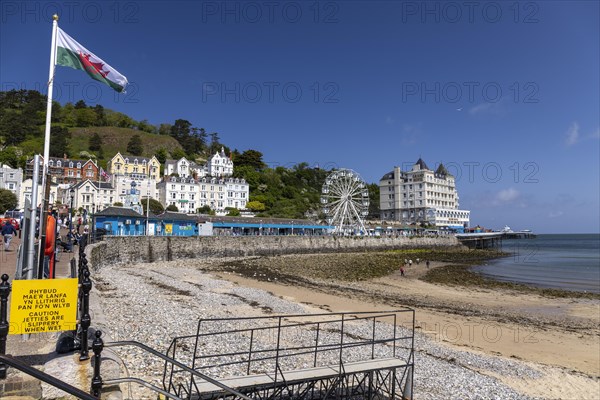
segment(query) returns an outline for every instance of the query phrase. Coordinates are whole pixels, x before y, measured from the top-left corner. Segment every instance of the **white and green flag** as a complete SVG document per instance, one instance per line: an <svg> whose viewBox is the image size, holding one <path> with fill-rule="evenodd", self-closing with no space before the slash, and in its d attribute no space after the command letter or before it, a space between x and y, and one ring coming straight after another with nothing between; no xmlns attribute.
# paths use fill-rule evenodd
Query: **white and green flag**
<svg viewBox="0 0 600 400"><path fill-rule="evenodd" d="M56 64L86 71L90 77L111 87L118 92L122 92L128 83L127 78L84 47L59 28L58 27L57 38L57 43Z"/></svg>

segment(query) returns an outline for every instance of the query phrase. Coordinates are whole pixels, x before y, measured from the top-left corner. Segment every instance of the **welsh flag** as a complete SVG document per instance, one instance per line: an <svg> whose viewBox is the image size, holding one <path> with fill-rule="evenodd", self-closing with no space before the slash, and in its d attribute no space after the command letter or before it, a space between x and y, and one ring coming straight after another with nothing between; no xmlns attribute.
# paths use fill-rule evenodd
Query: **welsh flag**
<svg viewBox="0 0 600 400"><path fill-rule="evenodd" d="M86 71L90 77L111 87L118 92L122 92L128 83L127 78L84 47L59 28L58 27L57 38L57 45L56 64Z"/></svg>

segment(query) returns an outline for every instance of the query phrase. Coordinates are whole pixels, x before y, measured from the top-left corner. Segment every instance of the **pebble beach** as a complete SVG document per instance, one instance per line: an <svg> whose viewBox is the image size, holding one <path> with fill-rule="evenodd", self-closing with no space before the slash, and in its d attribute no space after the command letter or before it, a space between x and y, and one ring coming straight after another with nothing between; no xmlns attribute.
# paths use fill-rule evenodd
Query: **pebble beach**
<svg viewBox="0 0 600 400"><path fill-rule="evenodd" d="M249 316L321 313L336 306L331 304L318 304L314 297L307 301L287 283L277 283L277 275L269 275L268 271L258 272L263 279L247 285L250 278L223 265L244 260L203 259L128 265L116 265L105 267L94 273L95 286L100 302L99 307L104 316L97 327L110 335L111 340L137 340L165 353L173 337L196 333L198 319ZM526 358L496 355L476 346L464 347L433 336L424 329L416 329L415 350L414 394L417 399L528 399L535 398L596 399L600 397L600 383L598 375L554 365L532 362ZM161 387L164 363L133 348L108 349L117 353L125 365L122 374L139 377ZM122 384L124 398L137 399L155 398L149 390L137 385ZM352 302L363 301L365 309L381 307L389 310L391 305L357 299ZM236 347L236 343L206 343L224 351ZM225 370L210 370L208 375L224 378L233 372ZM336 296L351 309L354 305L342 295ZM376 280L360 285L378 284Z"/></svg>

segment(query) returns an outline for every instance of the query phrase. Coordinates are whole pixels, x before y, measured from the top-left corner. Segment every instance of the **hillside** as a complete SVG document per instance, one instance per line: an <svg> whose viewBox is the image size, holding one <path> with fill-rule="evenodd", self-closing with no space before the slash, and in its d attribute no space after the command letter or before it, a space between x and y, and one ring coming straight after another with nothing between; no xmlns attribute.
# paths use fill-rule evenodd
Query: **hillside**
<svg viewBox="0 0 600 400"><path fill-rule="evenodd" d="M127 150L127 145L132 137L137 134L142 138L143 150L142 156L147 157L152 157L161 147L171 153L176 149L183 149L177 140L170 136L153 134L133 129L106 126L104 127L87 127L83 128L79 127L70 128L71 138L69 141L69 149L71 154L76 158L81 151L89 151L89 139L94 133L98 133L102 140L102 148L105 156L104 159L108 160L118 152L122 154L128 154Z"/></svg>

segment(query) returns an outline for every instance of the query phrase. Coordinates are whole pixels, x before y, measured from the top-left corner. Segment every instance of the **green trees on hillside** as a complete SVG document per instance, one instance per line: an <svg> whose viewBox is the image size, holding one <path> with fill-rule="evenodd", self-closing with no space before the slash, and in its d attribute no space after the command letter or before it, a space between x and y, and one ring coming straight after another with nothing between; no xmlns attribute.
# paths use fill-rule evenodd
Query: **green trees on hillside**
<svg viewBox="0 0 600 400"><path fill-rule="evenodd" d="M90 136L89 141L89 145L88 147L90 151L100 151L102 147L102 139L99 134L96 132Z"/></svg>
<svg viewBox="0 0 600 400"><path fill-rule="evenodd" d="M168 128L169 130L169 135L176 139L183 148L188 158L194 158L194 155L201 154L207 150L206 140L208 136L204 128L193 127L190 121L179 119L172 125L162 123L159 129L159 133L164 134ZM212 141L211 146L208 150L212 150ZM218 147L220 145L217 140Z"/></svg>
<svg viewBox="0 0 600 400"><path fill-rule="evenodd" d="M258 212L260 216L265 216L291 218L304 218L308 217L315 218L320 212L320 194L327 172L318 168L311 168L305 163L301 163L289 168L282 167L268 168L262 160L262 153L255 150L248 150L234 158L234 176L244 178L250 186L250 200L247 204L247 208L253 211Z"/></svg>
<svg viewBox="0 0 600 400"><path fill-rule="evenodd" d="M50 132L50 147L49 152L51 157L59 157L61 158L66 155L68 158L70 154L68 145L71 135L68 129L60 126L52 126Z"/></svg>
<svg viewBox="0 0 600 400"><path fill-rule="evenodd" d="M99 104L92 106L86 104L82 99L74 103L67 103L62 105L57 102L53 102L52 124L62 128L106 126L133 129L151 134L168 135L176 139L182 147L184 156L191 159L198 157L207 157L222 147L218 133L214 132L210 135L210 143L208 143L209 136L204 128L192 126L192 123L184 119L178 119L173 124L163 123L155 126L145 119L137 121L122 113L105 108ZM47 97L35 90L11 90L0 93L0 148L4 146L21 146L27 149L27 153L40 151L44 130ZM96 152L103 159L101 144L97 142L99 138L94 137L94 142L90 144L89 150ZM56 154L64 154L69 142L68 137L65 143L59 143L60 149L55 150ZM59 142L63 139L52 139Z"/></svg>
<svg viewBox="0 0 600 400"><path fill-rule="evenodd" d="M12 146L8 146L1 150L0 151L0 164L5 164L13 168L19 168L19 167L23 168L25 164L25 159L26 157L22 155L22 151L16 147Z"/></svg>
<svg viewBox="0 0 600 400"><path fill-rule="evenodd" d="M143 144L140 135L137 134L132 136L127 146L127 153L137 156L141 156L143 153Z"/></svg>
<svg viewBox="0 0 600 400"><path fill-rule="evenodd" d="M263 161L263 155L260 151L249 149L240 154L236 149L232 153L232 158L235 166L239 167L243 167L247 166L251 168L256 171L260 171L264 169L266 165Z"/></svg>
<svg viewBox="0 0 600 400"><path fill-rule="evenodd" d="M18 200L15 194L8 190L4 189L0 189L0 214L4 214L5 211L10 210L16 208L18 204Z"/></svg>
<svg viewBox="0 0 600 400"><path fill-rule="evenodd" d="M36 91L18 90L12 90L7 92L0 92L0 144L9 145L18 145L29 137L40 137L43 132L38 126L45 124L45 106L46 102L45 97Z"/></svg>

